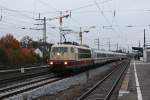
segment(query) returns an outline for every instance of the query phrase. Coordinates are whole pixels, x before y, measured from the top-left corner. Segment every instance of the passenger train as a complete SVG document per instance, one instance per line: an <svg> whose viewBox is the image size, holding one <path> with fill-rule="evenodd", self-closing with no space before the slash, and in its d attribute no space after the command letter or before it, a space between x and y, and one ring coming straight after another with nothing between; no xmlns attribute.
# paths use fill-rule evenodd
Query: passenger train
<svg viewBox="0 0 150 100"><path fill-rule="evenodd" d="M53 69L59 71L66 71L79 70L89 68L91 68L97 65L108 62L112 61L121 60L126 58L126 54L122 53L111 52L105 51L96 50L92 49L87 46L80 45L76 43L66 42L65 43L59 44L54 45L51 47L50 58L48 62L52 68Z"/></svg>

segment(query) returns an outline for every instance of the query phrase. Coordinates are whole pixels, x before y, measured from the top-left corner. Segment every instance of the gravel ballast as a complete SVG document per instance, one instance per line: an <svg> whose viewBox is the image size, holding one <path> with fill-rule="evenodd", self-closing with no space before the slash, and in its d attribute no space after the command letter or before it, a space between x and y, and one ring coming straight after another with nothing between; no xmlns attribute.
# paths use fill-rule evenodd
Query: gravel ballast
<svg viewBox="0 0 150 100"><path fill-rule="evenodd" d="M94 84L99 80L113 68L112 66L117 65L117 63L111 63L113 64L108 64L98 68L90 70L91 71L84 72L80 74L66 78L62 80L46 85L30 91L22 93L12 97L9 97L8 100L41 100L73 100L77 98L79 96Z"/></svg>

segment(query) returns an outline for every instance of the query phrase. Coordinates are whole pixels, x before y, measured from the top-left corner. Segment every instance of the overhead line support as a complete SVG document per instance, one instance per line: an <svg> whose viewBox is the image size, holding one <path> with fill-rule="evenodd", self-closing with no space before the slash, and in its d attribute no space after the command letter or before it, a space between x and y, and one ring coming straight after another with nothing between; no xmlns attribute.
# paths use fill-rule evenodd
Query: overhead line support
<svg viewBox="0 0 150 100"><path fill-rule="evenodd" d="M46 38L47 38L46 35L46 18L45 16L42 20L40 17L40 13L39 16L39 18L34 20L39 20L43 21L43 24L34 24L37 25L43 25L43 29L35 29L38 30L43 30L43 58L47 57L46 56L47 43Z"/></svg>

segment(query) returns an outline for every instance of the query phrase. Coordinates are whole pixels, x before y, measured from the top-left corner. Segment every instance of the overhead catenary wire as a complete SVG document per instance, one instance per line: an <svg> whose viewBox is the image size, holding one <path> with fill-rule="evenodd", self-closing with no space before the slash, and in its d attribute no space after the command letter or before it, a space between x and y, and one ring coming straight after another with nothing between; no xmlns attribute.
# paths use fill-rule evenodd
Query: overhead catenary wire
<svg viewBox="0 0 150 100"><path fill-rule="evenodd" d="M56 8L51 5L49 4L51 3L46 3L46 2L42 0L38 0L38 1L49 8L49 7L53 8L56 12L59 12Z"/></svg>
<svg viewBox="0 0 150 100"><path fill-rule="evenodd" d="M79 10L85 8L94 6L96 4L90 3L92 4L89 4L79 7L71 9L69 10L74 11ZM105 0L97 3L100 4L106 3L110 1L113 1L111 0Z"/></svg>
<svg viewBox="0 0 150 100"><path fill-rule="evenodd" d="M33 25L31 25L34 18L33 16L32 18L32 14L34 14L34 13L35 12L35 14L38 14L35 10L33 13L32 11L27 12L29 11L23 10L14 10L10 8L11 10L6 9L2 7L1 6L0 9L2 8L2 16L4 16L5 21L8 21L6 22L3 23L7 23L6 27L8 26L8 22L12 22L10 23L10 27L14 25L15 27L19 26L17 27L24 26L30 27ZM131 12L131 11L127 9L128 10L120 10L122 9L118 10L119 9L115 10L113 10L109 9L111 10L99 9L103 12L104 16L102 15L104 17L105 15L106 19L105 20L109 25L110 27L111 25L113 29L111 30L115 29L115 30L120 32L119 34L124 32L120 29L120 27L129 28L146 27L143 25L144 26L139 26L134 24L130 25L124 25L117 22L121 21L119 20L114 16L113 15L113 20L108 19L109 18L105 13L110 12L110 13L114 13L114 12L118 14L118 13L129 12L127 11ZM71 9L71 12L74 14L78 13L81 14L83 13L81 12L89 13L87 12L93 13L91 9L91 11L88 11L85 9L84 8L92 7L96 5L94 4L90 3L86 5L80 5L80 7L75 8ZM84 21L81 21L75 17L72 17L71 20L76 26L73 26L66 24L67 27L67 25L71 28L77 28L75 27L79 28L78 26L84 27L84 23L81 23ZM146 9L145 10L143 9L140 10L136 9L131 10L134 11L147 11L149 12L150 10ZM58 15L57 8L55 10L55 6L53 10L51 13L57 13ZM12 19L11 18L7 19L5 19L6 16L7 18L9 14L10 16L11 13ZM46 5L44 4L49 2L48 1L40 0L40 1L44 2L43 5ZM102 2L104 2L104 1L102 1L98 2L100 1L97 0L97 3L100 4L102 3L103 4ZM102 26L98 25L93 25L95 26L99 28L99 27L102 28ZM106 2L104 3L111 1L113 0L105 0L105 1ZM47 7L52 5L51 4L47 4L46 8ZM92 10L96 12L96 13L100 11L98 10ZM54 22L55 27L56 26L55 23L57 22ZM108 23L106 20L107 18L108 20ZM26 17L26 20L21 20L24 19L25 19ZM70 9L68 10L69 12L70 10ZM26 16L23 15L25 14ZM29 19L29 24L28 22ZM128 26L133 26L131 27ZM6 14L7 13L8 13L7 15ZM18 16L15 16L16 15ZM23 24L25 25L22 25Z"/></svg>
<svg viewBox="0 0 150 100"><path fill-rule="evenodd" d="M18 24L6 21L2 21L1 24L5 25L5 28L7 24L7 28L12 27L19 29L21 29L25 27L30 27L32 26L22 25Z"/></svg>
<svg viewBox="0 0 150 100"><path fill-rule="evenodd" d="M115 31L117 30L114 29L114 27L113 22L112 24L109 20L109 18L108 20L104 13L99 6L96 0L94 0L94 2L101 14L104 18L105 20L109 25L108 27L112 27L111 28L115 33L119 33ZM115 20L117 24L118 25L117 21L115 19L116 15L116 11L115 10L113 14L114 14L113 16L113 20ZM120 31L122 34L122 30L121 32L120 27L118 27L119 32L120 35Z"/></svg>
<svg viewBox="0 0 150 100"><path fill-rule="evenodd" d="M0 4L0 8L5 11L5 10L8 11L16 13L18 13L23 16L27 18L35 20L33 19L35 18L31 18L33 17L27 15L23 13L21 12L23 11L20 11L8 8L1 5ZM25 12L25 11L24 10L24 12Z"/></svg>
<svg viewBox="0 0 150 100"><path fill-rule="evenodd" d="M96 6L100 12L101 14L109 25L111 25L110 21L108 20L104 13L99 6L96 0L94 0L94 2Z"/></svg>
<svg viewBox="0 0 150 100"><path fill-rule="evenodd" d="M33 25L35 23L30 21L31 20L25 20L22 18L18 18L17 16L17 18L14 16L11 16L7 17L7 19L12 21L13 22L23 24L28 24ZM6 19L5 18L5 20L6 20Z"/></svg>
<svg viewBox="0 0 150 100"><path fill-rule="evenodd" d="M34 19L32 17L25 14L23 13L33 14L33 13L37 14L40 12L36 12L24 10L17 10L5 7L1 5L0 4L0 8L4 10L11 11L12 12L19 13L26 16L28 18ZM119 12L123 13L124 12L130 12L141 11L141 12L145 11L150 12L150 9L124 9L120 10L117 10L117 14ZM38 1L42 2L43 5L47 5L48 8L49 6L55 10L56 11L46 12L41 12L41 14L50 13L56 13L61 12L56 9L56 8L49 4L44 2L45 1L39 0ZM86 8L94 6L96 4L90 3L92 4L89 4L75 8L70 9L71 12L72 11L76 11ZM105 1L97 2L97 4L103 4L111 1L113 0L103 0ZM75 13L79 13L88 12L86 13L90 12L92 13L93 12L97 12L95 10L93 11L89 11L77 12ZM115 10L105 10L105 12L112 12ZM69 11L69 10L64 10L66 11L61 11L64 12Z"/></svg>

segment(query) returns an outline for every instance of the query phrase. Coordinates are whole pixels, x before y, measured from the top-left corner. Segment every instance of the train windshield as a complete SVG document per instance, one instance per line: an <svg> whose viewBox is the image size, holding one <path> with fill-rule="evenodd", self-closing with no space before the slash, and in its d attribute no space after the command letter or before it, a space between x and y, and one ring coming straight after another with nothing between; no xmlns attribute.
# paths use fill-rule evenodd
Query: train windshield
<svg viewBox="0 0 150 100"><path fill-rule="evenodd" d="M57 53L57 52L62 53L68 52L68 48L66 47L53 47L52 52Z"/></svg>

